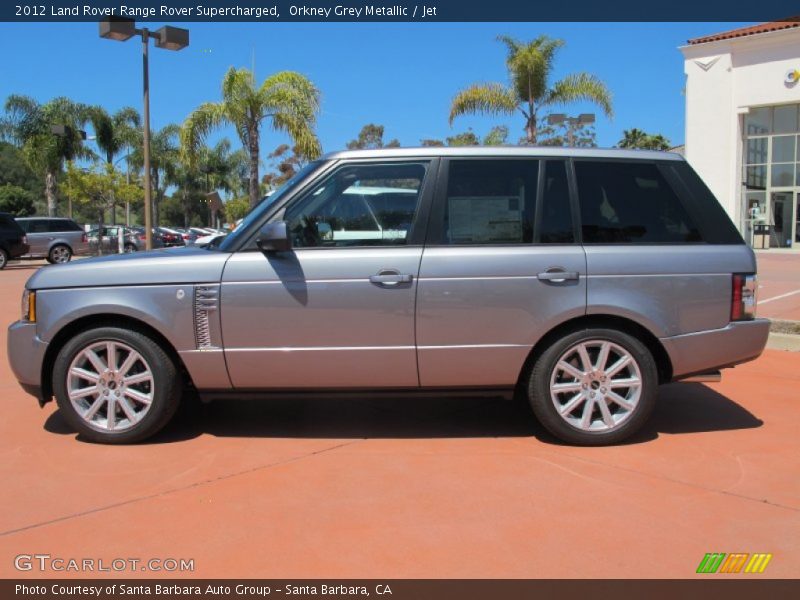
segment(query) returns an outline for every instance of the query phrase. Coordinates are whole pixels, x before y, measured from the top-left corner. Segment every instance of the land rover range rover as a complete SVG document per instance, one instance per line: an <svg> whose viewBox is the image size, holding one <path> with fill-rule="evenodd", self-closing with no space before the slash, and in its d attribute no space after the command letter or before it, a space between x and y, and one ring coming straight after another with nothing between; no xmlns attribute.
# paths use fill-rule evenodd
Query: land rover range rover
<svg viewBox="0 0 800 600"><path fill-rule="evenodd" d="M767 343L768 321L755 319L756 257L699 177L680 156L658 152L537 148L426 148L339 152L314 161L254 211L217 248L165 250L85 260L56 269L42 268L28 280L22 302L22 318L10 327L8 339L12 369L24 388L44 403L54 396L66 419L87 439L112 443L133 442L154 434L168 422L188 385L206 400L305 393L394 394L525 394L542 425L569 443L593 445L616 443L639 430L654 408L659 384L682 379L709 380L719 377L719 369L756 358Z"/></svg>

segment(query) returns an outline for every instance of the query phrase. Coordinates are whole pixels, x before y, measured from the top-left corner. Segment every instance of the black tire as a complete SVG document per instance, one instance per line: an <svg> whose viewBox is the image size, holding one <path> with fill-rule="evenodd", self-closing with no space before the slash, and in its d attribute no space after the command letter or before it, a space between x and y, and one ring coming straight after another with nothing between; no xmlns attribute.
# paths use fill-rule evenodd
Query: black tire
<svg viewBox="0 0 800 600"><path fill-rule="evenodd" d="M8 262L8 254L4 249L0 248L0 270L2 270L7 266Z"/></svg>
<svg viewBox="0 0 800 600"><path fill-rule="evenodd" d="M176 365L158 343L140 331L113 327L100 327L80 333L67 342L57 355L53 371L53 388L57 403L64 417L83 437L94 442L110 444L123 444L141 441L160 431L173 417L180 403L182 391L182 380ZM136 351L144 360L152 375L152 401L141 420L121 431L114 432L91 425L77 412L67 392L69 370L72 363L84 349L94 344L107 341L121 343ZM124 421L123 412L120 407L116 414ZM102 407L97 413L102 414Z"/></svg>
<svg viewBox="0 0 800 600"><path fill-rule="evenodd" d="M129 243L124 245L124 253L130 253L137 252L138 250L137 246L134 244Z"/></svg>
<svg viewBox="0 0 800 600"><path fill-rule="evenodd" d="M72 251L70 247L63 244L57 244L51 248L46 259L51 264L63 264L71 261L72 255Z"/></svg>
<svg viewBox="0 0 800 600"><path fill-rule="evenodd" d="M528 399L537 418L547 430L562 441L572 444L586 446L601 446L619 443L639 430L649 418L654 408L657 394L658 379L657 368L652 355L646 346L635 337L617 330L598 328L589 328L573 332L552 343L539 357L531 370L527 384ZM600 382L600 371L591 375L591 379L577 391L565 391L554 400L551 396L551 377L558 377L557 364L568 351L585 342L590 342L588 354L591 363L595 365L600 361L599 354L603 342L609 342L627 353L635 362L634 366L624 368L621 372L623 376L634 373L633 368L637 365L641 383L637 400L632 409L628 410L613 402L605 404L614 419L619 419L619 423L613 426L607 426L598 422L604 420L599 402L612 387ZM585 400L576 400L574 412L587 407L591 401L593 407L589 411L589 420L592 424L589 428L583 429L571 423L556 409L556 399L563 408L571 400L575 400L578 394L584 394ZM573 385L581 381L577 376L572 376L572 380L564 385ZM630 388L614 388L622 391L620 395L631 393ZM593 393L597 393L597 401L585 396ZM590 431L591 427L606 427L605 430ZM618 359L614 349L610 359ZM590 354L596 347L598 354Z"/></svg>

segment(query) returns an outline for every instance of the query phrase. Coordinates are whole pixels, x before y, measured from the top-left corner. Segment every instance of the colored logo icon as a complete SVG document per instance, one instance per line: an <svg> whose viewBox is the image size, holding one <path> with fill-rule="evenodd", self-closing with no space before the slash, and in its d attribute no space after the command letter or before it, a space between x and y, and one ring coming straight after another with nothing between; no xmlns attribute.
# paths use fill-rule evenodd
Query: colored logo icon
<svg viewBox="0 0 800 600"><path fill-rule="evenodd" d="M792 84L797 83L800 79L800 70L796 69L792 69L788 71L787 70L784 81L787 84Z"/></svg>
<svg viewBox="0 0 800 600"><path fill-rule="evenodd" d="M727 574L750 573L763 573L773 556L771 553L756 553L752 554L744 553L706 553L704 557L697 568L696 572L700 574Z"/></svg>

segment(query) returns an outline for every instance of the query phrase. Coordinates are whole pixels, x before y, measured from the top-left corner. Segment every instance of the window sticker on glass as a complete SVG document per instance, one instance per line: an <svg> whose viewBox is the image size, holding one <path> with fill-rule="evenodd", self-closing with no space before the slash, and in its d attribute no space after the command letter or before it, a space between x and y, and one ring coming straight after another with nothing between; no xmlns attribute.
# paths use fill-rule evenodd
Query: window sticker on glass
<svg viewBox="0 0 800 600"><path fill-rule="evenodd" d="M455 243L518 243L522 241L522 208L524 200L524 188L521 187L520 196L464 197L448 197L448 208L450 223L450 242Z"/></svg>

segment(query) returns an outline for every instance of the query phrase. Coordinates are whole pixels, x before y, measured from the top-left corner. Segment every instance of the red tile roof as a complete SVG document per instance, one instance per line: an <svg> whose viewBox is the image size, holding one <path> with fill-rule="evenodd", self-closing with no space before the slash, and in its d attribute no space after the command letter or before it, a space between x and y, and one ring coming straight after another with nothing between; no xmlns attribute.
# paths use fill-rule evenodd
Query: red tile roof
<svg viewBox="0 0 800 600"><path fill-rule="evenodd" d="M776 21L764 23L758 25L736 29L707 36L692 39L688 40L688 44L692 45L722 40L743 37L763 33L794 28L800 28L800 16L793 16L781 21Z"/></svg>

